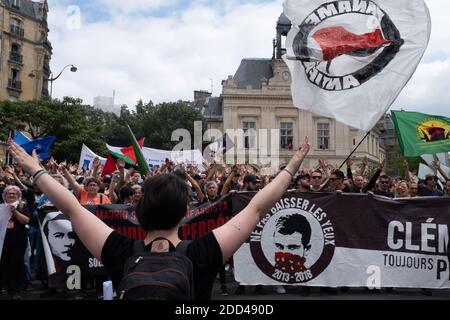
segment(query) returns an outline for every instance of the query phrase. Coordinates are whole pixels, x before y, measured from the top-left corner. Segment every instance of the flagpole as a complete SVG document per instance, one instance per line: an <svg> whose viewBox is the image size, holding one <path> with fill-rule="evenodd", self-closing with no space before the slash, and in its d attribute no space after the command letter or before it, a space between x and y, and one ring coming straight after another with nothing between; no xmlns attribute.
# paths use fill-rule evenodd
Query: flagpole
<svg viewBox="0 0 450 320"><path fill-rule="evenodd" d="M8 165L12 164L11 157L9 151L8 145L6 143L6 165ZM9 133L9 138L13 139L14 135L14 131L16 130L10 128Z"/></svg>
<svg viewBox="0 0 450 320"><path fill-rule="evenodd" d="M357 146L353 150L343 163L341 165L339 168L340 170L345 164L351 157L361 145L368 136L370 135L371 131L368 131L367 133Z"/></svg>

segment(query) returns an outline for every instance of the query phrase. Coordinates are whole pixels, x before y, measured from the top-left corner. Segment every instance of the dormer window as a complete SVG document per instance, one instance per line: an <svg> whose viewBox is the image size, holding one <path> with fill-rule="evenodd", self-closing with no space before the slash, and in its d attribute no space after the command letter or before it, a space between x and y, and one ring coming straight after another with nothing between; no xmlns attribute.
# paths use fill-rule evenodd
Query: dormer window
<svg viewBox="0 0 450 320"><path fill-rule="evenodd" d="M13 0L12 3L12 7L15 8L20 9L21 5L21 0Z"/></svg>

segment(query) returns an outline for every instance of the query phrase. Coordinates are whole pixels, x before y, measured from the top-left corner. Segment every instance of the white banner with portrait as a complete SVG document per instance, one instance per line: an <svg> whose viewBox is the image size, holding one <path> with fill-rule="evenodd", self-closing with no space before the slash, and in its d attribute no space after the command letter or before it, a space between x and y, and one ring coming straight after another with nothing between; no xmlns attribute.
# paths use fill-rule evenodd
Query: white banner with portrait
<svg viewBox="0 0 450 320"><path fill-rule="evenodd" d="M3 204L0 204L0 260L1 258L3 249L3 245L6 232L7 228L8 222L11 216L10 211L9 211L7 206Z"/></svg>
<svg viewBox="0 0 450 320"><path fill-rule="evenodd" d="M407 288L450 289L449 240L450 210L450 197L427 197L415 199L393 200L382 197L370 197L366 195L344 194L306 194L287 194L272 208L256 227L248 239L234 255L235 279L243 285L295 285L337 287L365 287L380 288L384 287ZM252 198L247 194L233 195L233 214L241 211Z"/></svg>

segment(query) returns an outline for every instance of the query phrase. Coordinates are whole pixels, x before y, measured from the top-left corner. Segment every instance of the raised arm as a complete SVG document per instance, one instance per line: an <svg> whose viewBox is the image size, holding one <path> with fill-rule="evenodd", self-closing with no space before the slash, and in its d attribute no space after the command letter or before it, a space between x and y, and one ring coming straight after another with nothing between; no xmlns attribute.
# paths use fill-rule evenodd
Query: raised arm
<svg viewBox="0 0 450 320"><path fill-rule="evenodd" d="M368 165L368 159L366 155L363 159L361 168L358 174L358 175L363 176L365 172Z"/></svg>
<svg viewBox="0 0 450 320"><path fill-rule="evenodd" d="M228 260L248 238L251 233L257 224L267 213L273 206L282 197L290 183L293 176L299 169L310 148L307 137L301 149L296 153L287 166L285 170L281 171L275 179L261 191L257 193L248 205L238 214L232 219L220 228L214 230L213 232L221 248L224 262Z"/></svg>
<svg viewBox="0 0 450 320"><path fill-rule="evenodd" d="M108 237L113 230L110 228L94 215L79 204L79 202L71 192L65 188L48 174L44 173L39 173L35 179L35 183L44 194L46 194L52 203L67 216L69 217L72 223L74 230L85 246L93 256L100 260L102 249ZM10 153L18 164L30 175L34 175L43 170L34 152L34 157L29 156L23 149L12 141L12 139L8 139Z"/></svg>
<svg viewBox="0 0 450 320"><path fill-rule="evenodd" d="M367 192L372 191L375 187L376 183L378 179L381 175L383 171L385 164L385 160L383 160L379 165L379 167L377 171L376 171L374 175L371 179L368 184L363 190Z"/></svg>
<svg viewBox="0 0 450 320"><path fill-rule="evenodd" d="M95 157L93 161L92 170L92 176L96 178L98 178L99 172L100 174L99 170L101 163L100 159L97 157Z"/></svg>
<svg viewBox="0 0 450 320"><path fill-rule="evenodd" d="M123 186L124 186L125 182L125 160L118 158L116 162L116 167L118 168L119 172L119 180L117 184L115 189L117 194L119 194L120 191Z"/></svg>
<svg viewBox="0 0 450 320"><path fill-rule="evenodd" d="M184 174L184 175L191 184L195 191L197 195L197 197L200 203L204 201L205 195L202 191L196 180L191 177L191 175L184 170L183 166L181 166L180 169L181 173Z"/></svg>
<svg viewBox="0 0 450 320"><path fill-rule="evenodd" d="M82 186L80 186L73 176L69 171L65 165L61 165L61 168L60 168L63 175L66 179L69 184L70 188L71 188L74 195L78 198L80 194Z"/></svg>
<svg viewBox="0 0 450 320"><path fill-rule="evenodd" d="M353 185L353 174L352 169L353 161L350 159L349 158L346 162L347 168L347 178L351 180Z"/></svg>
<svg viewBox="0 0 450 320"><path fill-rule="evenodd" d="M115 191L116 186L118 181L119 181L119 177L117 174L113 174L109 188L109 197L112 204L116 204L118 201L119 200L117 195Z"/></svg>
<svg viewBox="0 0 450 320"><path fill-rule="evenodd" d="M234 165L222 188L221 194L222 196L227 194L230 188L231 181L235 174L237 169Z"/></svg>
<svg viewBox="0 0 450 320"><path fill-rule="evenodd" d="M14 169L10 167L7 169L9 173L13 178L16 185L17 186L23 191L27 191L28 189L22 182L19 178L18 176L20 175L21 171L20 167L16 166L15 165Z"/></svg>
<svg viewBox="0 0 450 320"><path fill-rule="evenodd" d="M433 165L440 173L446 180L446 181L450 180L448 175L447 174L443 169L439 161L435 160L437 161L433 161Z"/></svg>

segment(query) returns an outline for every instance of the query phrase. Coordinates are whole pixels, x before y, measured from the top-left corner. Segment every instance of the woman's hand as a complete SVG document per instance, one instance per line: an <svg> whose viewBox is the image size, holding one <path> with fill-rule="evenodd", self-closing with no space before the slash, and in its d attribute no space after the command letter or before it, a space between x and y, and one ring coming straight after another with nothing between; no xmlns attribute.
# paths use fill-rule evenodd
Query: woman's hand
<svg viewBox="0 0 450 320"><path fill-rule="evenodd" d="M38 171L42 169L42 168L36 154L35 150L33 150L33 156L30 156L23 148L18 145L10 138L8 138L8 142L9 148L10 153L14 159L22 169L31 175L35 174Z"/></svg>
<svg viewBox="0 0 450 320"><path fill-rule="evenodd" d="M311 146L310 146L308 138L306 136L303 144L301 148L296 152L288 166L292 173L296 172L300 166L300 165L305 158L309 152Z"/></svg>

